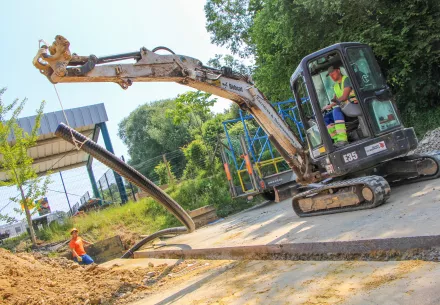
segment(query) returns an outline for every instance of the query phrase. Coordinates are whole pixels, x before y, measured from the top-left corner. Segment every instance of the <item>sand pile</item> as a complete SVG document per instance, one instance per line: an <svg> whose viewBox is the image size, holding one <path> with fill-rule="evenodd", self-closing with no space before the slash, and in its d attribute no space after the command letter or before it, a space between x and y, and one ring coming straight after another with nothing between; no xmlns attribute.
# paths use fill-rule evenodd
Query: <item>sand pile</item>
<svg viewBox="0 0 440 305"><path fill-rule="evenodd" d="M21 304L25 305L40 304L54 304L58 305L69 304L121 304L125 298L134 293L151 289L147 282L151 275L161 273L168 265L155 266L151 265L147 268L131 270L114 270L114 268L105 268L95 265L83 267L74 262L64 258L51 259L38 254L13 254L6 250L0 248L0 304Z"/></svg>

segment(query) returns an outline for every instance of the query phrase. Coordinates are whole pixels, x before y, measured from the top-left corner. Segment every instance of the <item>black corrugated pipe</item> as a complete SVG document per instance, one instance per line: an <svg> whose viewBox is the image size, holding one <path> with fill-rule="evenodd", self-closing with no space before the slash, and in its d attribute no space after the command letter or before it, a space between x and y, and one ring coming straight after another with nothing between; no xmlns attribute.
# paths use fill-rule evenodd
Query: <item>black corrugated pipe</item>
<svg viewBox="0 0 440 305"><path fill-rule="evenodd" d="M144 244L162 235L192 233L195 229L195 225L192 219L184 209L175 201L152 182L132 167L93 141L62 123L60 123L55 132L55 135L74 145L74 140L79 143L80 149L86 152L118 173L125 178L130 181L149 194L160 203L180 221L186 227L178 227L165 229L148 236L140 241L124 254L121 258L128 258L132 256L134 251L138 250Z"/></svg>

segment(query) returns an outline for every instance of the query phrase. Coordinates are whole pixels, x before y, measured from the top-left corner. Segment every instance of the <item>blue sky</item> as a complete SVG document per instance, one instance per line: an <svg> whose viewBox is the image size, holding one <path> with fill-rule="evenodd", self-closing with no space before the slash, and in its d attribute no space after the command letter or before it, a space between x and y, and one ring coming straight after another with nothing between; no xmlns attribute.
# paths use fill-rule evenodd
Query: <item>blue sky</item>
<svg viewBox="0 0 440 305"><path fill-rule="evenodd" d="M217 53L227 53L227 51L210 43L210 37L205 28L205 18L203 8L206 0L195 0L185 1L169 0L153 1L149 0L139 1L30 1L16 0L0 2L1 12L0 24L2 31L0 54L0 87L9 87L3 101L12 101L15 97L29 99L22 116L32 115L42 100L47 102L45 111L53 111L60 110L53 85L33 67L32 60L38 49L38 40L43 39L51 44L55 35L61 34L71 42L71 52L86 56L92 54L99 56L135 51L144 46L150 49L160 45L169 47L177 53L194 57L206 62ZM117 136L117 124L140 104L151 101L173 97L192 89L172 83L136 83L127 90L123 90L115 83L96 84L83 84L58 84L57 88L65 108L70 108L104 102L109 116L109 128L116 154L127 155L126 148ZM219 111L229 104L226 100L215 105L215 110Z"/></svg>
<svg viewBox="0 0 440 305"><path fill-rule="evenodd" d="M153 1L149 0L139 1L56 1L52 0L38 1L14 0L16 1L0 1L0 26L2 30L0 54L0 88L7 87L7 91L3 98L6 103L16 98L28 98L27 104L21 116L33 115L43 99L47 102L45 112L61 110L52 84L33 67L32 60L38 49L38 40L43 39L50 44L56 35L61 34L71 42L71 52L86 56L92 54L99 56L135 51L144 46L150 49L160 45L168 47L177 53L190 56L206 62L216 54L224 54L228 51L210 43L210 37L205 28L205 18L203 8L206 0L195 0L185 1L169 0ZM135 83L127 90L122 90L118 85L111 83L58 84L57 88L65 109L104 102L109 119L108 125L116 155L127 155L126 148L117 135L117 124L138 106L146 102L173 97L191 89L174 83ZM83 168L63 173L67 184L68 191L81 196L89 188L87 174ZM54 182L50 188L56 191L48 194L50 205L66 210L67 205L62 189L58 174L54 176ZM8 199L15 191L5 189L0 191L0 209L8 203ZM220 111L229 105L229 101L223 100L216 104L214 111ZM2 213L13 214L13 205L9 205ZM98 166L96 175L98 179L106 167ZM78 200L78 195L70 199L73 204Z"/></svg>

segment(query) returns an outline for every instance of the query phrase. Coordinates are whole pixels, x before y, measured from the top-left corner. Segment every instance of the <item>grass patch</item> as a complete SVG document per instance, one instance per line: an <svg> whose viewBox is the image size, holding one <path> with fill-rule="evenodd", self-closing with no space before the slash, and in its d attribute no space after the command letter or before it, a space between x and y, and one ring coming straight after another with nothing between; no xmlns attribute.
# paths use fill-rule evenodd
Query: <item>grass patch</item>
<svg viewBox="0 0 440 305"><path fill-rule="evenodd" d="M28 246L31 246L26 243L27 240L30 240L29 235L26 233L21 234L21 235L6 239L1 241L0 247L14 252L19 245L24 249L21 250L27 250Z"/></svg>
<svg viewBox="0 0 440 305"><path fill-rule="evenodd" d="M70 238L69 232L70 228L75 227L79 229L81 235L94 242L117 235L121 236L122 240L129 246L139 239L141 235L150 234L162 229L181 225L175 217L159 204L150 198L145 198L137 202L129 202L123 205L113 205L105 209L91 212L84 216L68 219L62 224L52 222L48 229L40 230L37 234L38 238L50 242L64 240ZM230 197L228 186L223 173L210 177L192 179L170 187L166 192L188 211L207 205L214 205L220 218L247 208L261 200L255 199L253 203L243 199L234 199Z"/></svg>

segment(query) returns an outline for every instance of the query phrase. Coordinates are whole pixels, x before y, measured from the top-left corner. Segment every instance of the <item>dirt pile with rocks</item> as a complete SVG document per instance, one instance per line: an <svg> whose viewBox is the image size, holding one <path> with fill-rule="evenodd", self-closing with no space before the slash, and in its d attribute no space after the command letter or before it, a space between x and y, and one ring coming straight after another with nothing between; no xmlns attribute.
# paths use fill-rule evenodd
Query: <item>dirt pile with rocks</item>
<svg viewBox="0 0 440 305"><path fill-rule="evenodd" d="M440 128L437 128L426 133L422 140L420 141L416 150L414 150L414 153L425 153L435 151L440 151Z"/></svg>
<svg viewBox="0 0 440 305"><path fill-rule="evenodd" d="M31 254L27 253L13 254L6 250L0 248L0 304L29 305L38 305L105 304L125 304L132 301L140 296L145 296L163 286L172 285L173 278L170 274L193 268L191 262L183 262L170 266L166 264L156 265L150 264L144 268L122 269L116 264L108 268L102 267L96 264L83 267L72 261L65 258L49 258L37 253Z"/></svg>

